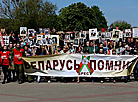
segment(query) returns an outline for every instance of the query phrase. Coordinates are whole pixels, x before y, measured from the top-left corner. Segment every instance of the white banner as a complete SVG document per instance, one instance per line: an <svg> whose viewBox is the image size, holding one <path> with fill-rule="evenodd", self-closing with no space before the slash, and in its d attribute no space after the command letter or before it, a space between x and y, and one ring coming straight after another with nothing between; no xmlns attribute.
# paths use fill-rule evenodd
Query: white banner
<svg viewBox="0 0 138 102"><path fill-rule="evenodd" d="M88 54L84 55L80 54L62 54L60 55L51 55L43 56L27 57L23 57L23 61L24 60L29 63L32 67L33 68L27 69L26 72L28 71L27 70L31 72L32 73L27 73L29 75L34 75L47 76L66 77L75 77L79 76L84 77L115 77L126 76L131 73L137 61L137 56L129 55L123 55L119 56L115 55L99 55ZM129 74L128 72L129 70Z"/></svg>

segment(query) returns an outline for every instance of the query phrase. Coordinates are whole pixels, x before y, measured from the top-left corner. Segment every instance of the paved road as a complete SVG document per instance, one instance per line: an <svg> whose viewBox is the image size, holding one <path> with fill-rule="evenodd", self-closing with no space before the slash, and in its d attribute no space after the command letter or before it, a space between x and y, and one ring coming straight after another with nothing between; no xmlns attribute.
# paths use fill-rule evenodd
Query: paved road
<svg viewBox="0 0 138 102"><path fill-rule="evenodd" d="M15 81L14 83L10 83L3 85L0 82L0 102L138 102L138 82L133 82L125 83L119 82L121 83L102 83L104 84L98 83L85 82L77 83L76 82L70 83L60 83L56 82L50 83L34 83L36 82L30 83L27 82L23 84L17 84Z"/></svg>

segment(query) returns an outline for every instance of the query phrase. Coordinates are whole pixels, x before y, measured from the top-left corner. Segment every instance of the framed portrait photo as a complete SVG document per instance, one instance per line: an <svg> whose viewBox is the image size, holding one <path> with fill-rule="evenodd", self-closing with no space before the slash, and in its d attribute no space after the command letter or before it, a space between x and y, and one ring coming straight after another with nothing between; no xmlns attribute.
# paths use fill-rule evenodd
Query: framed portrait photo
<svg viewBox="0 0 138 102"><path fill-rule="evenodd" d="M51 35L52 43L53 44L57 44L58 47L59 45L59 35Z"/></svg>
<svg viewBox="0 0 138 102"><path fill-rule="evenodd" d="M9 45L9 36L3 36L3 38L5 45Z"/></svg>
<svg viewBox="0 0 138 102"><path fill-rule="evenodd" d="M98 39L97 34L98 36L97 32L97 28L93 28L95 29L89 29L89 40Z"/></svg>
<svg viewBox="0 0 138 102"><path fill-rule="evenodd" d="M79 38L76 38L75 40L74 38L73 45L74 46L78 47L79 45Z"/></svg>
<svg viewBox="0 0 138 102"><path fill-rule="evenodd" d="M27 27L20 27L20 36L26 36L27 34Z"/></svg>
<svg viewBox="0 0 138 102"><path fill-rule="evenodd" d="M28 44L31 48L32 47L35 45L34 39L28 39Z"/></svg>
<svg viewBox="0 0 138 102"><path fill-rule="evenodd" d="M113 28L112 40L119 40L120 30L114 29Z"/></svg>
<svg viewBox="0 0 138 102"><path fill-rule="evenodd" d="M36 34L34 34L35 32L34 31L36 30L33 29L28 29L28 37L31 38Z"/></svg>
<svg viewBox="0 0 138 102"><path fill-rule="evenodd" d="M126 38L131 37L131 29L125 29L124 37L128 37Z"/></svg>
<svg viewBox="0 0 138 102"><path fill-rule="evenodd" d="M65 42L69 42L70 40L70 35L69 34L65 34L65 40L64 38Z"/></svg>
<svg viewBox="0 0 138 102"><path fill-rule="evenodd" d="M82 31L80 37L85 39L86 37L86 31Z"/></svg>

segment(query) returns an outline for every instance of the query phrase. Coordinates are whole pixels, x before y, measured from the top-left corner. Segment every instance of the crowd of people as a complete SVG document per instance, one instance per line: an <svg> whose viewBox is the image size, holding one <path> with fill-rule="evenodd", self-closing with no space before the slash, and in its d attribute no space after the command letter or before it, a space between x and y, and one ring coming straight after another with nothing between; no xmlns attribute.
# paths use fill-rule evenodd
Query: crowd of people
<svg viewBox="0 0 138 102"><path fill-rule="evenodd" d="M24 61L20 58L23 57L32 56L49 55L54 53L52 53L52 49L51 46L47 45L43 46L44 45L38 46L32 46L32 47L27 44L27 41L26 43L22 43L24 39L18 35L16 38L14 34L11 34L9 41L9 45L8 46L4 45L3 48L1 45L0 52L0 59L1 57L0 64L1 64L4 76L4 78L2 84L4 84L12 81L16 81L20 84L24 82L25 80L24 69L23 65ZM138 49L137 42L135 39L131 38L121 38L117 41L112 41L114 40L107 39L101 42L100 43L99 39L91 40L90 41L88 37L81 42L80 42L78 46L73 46L73 43L71 42L65 42L64 39L64 34L59 34L59 46L57 46L57 52L53 54L56 54L60 54L69 52L70 53L90 54L99 54L118 55L137 55L138 53ZM137 65L134 69L134 78L137 79L138 77L138 69ZM10 77L12 76L12 78ZM12 72L12 75L11 74ZM78 79L79 81L79 78Z"/></svg>

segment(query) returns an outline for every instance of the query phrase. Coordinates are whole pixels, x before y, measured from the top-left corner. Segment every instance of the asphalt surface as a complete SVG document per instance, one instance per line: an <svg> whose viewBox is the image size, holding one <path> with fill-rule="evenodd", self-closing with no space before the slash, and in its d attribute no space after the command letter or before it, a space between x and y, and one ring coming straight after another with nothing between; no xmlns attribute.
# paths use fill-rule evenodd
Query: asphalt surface
<svg viewBox="0 0 138 102"><path fill-rule="evenodd" d="M138 102L138 82L134 81L136 82L123 83L125 82L111 83L102 83L102 84L98 82L93 83L91 82L84 82L78 83L74 82L64 83L55 82L47 83L48 82L38 83L34 82L30 83L26 82L22 84L18 84L17 82L13 82L5 84L4 85L0 83L0 102Z"/></svg>

